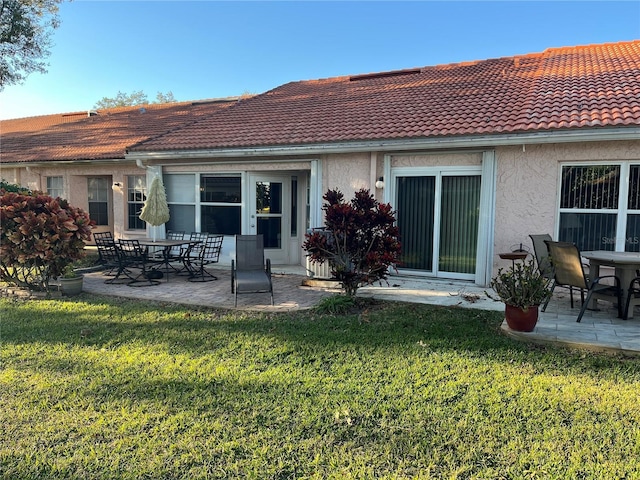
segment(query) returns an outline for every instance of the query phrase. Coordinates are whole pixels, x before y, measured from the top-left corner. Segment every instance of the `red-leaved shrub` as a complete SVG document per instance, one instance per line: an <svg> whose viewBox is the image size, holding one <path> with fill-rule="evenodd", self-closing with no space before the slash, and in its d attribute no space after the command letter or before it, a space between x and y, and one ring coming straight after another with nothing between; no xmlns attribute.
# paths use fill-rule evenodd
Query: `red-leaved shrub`
<svg viewBox="0 0 640 480"><path fill-rule="evenodd" d="M325 214L324 229L307 234L303 247L307 251L312 262L321 264L328 260L334 278L340 281L347 295L354 297L359 286L372 283L379 280L386 279L389 267L394 266L399 262L401 247L398 237L399 233L390 204L378 203L367 189L361 189L349 203L345 202L342 192L330 189L322 198L327 202L323 207Z"/></svg>
<svg viewBox="0 0 640 480"><path fill-rule="evenodd" d="M67 265L83 257L85 242L90 240L92 227L95 223L84 210L72 206L64 199L51 197L37 192L27 194L8 192L4 189L0 189L0 220L2 227L0 237L0 279L11 284L42 291L49 291L49 279L59 277Z"/></svg>

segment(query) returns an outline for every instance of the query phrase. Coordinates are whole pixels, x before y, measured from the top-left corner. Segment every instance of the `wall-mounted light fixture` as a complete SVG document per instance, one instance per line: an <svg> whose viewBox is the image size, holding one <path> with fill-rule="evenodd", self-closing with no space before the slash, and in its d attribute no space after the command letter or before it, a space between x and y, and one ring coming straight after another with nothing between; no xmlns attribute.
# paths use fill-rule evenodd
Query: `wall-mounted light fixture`
<svg viewBox="0 0 640 480"><path fill-rule="evenodd" d="M379 178L375 183L375 187L379 189L383 189L385 185L384 182L384 177L379 177Z"/></svg>
<svg viewBox="0 0 640 480"><path fill-rule="evenodd" d="M117 191L121 189L122 189L123 184L120 182L114 182L112 185L112 190Z"/></svg>

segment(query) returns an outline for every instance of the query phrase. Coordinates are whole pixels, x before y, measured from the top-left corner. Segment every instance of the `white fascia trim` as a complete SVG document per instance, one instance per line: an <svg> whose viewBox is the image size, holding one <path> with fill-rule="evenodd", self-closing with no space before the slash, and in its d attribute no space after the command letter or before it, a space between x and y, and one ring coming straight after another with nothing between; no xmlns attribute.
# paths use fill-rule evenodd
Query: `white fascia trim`
<svg viewBox="0 0 640 480"><path fill-rule="evenodd" d="M118 158L120 159L85 160L65 160L26 162L8 162L2 161L0 164L3 168L15 168L38 167L64 166L84 164L89 165L100 165L129 164L133 163L131 159L126 159Z"/></svg>
<svg viewBox="0 0 640 480"><path fill-rule="evenodd" d="M424 150L454 148L488 148L496 146L525 145L560 143L636 140L640 139L640 127L618 127L620 128L579 130L479 136L443 137L428 139L403 139L300 145L265 147L229 148L194 150L181 150L146 152L131 152L124 156L128 160L143 160L196 159L234 157L249 157L271 155L316 155L332 153L343 153L369 151L399 151L420 149Z"/></svg>

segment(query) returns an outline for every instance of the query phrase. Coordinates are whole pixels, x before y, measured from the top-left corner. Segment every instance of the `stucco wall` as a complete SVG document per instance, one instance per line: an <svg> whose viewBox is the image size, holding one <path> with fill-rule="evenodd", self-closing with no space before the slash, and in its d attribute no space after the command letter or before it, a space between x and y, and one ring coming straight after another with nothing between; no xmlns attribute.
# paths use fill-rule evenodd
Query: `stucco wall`
<svg viewBox="0 0 640 480"><path fill-rule="evenodd" d="M145 171L131 164L94 164L92 165L60 166L35 166L28 168L20 168L3 170L3 177L11 182L26 186L32 189L46 191L47 182L46 178L52 176L63 176L64 196L72 205L88 211L88 199L87 176L97 176L110 178L110 183L119 182L125 184L126 175L144 175ZM93 232L105 231L114 229L117 236L122 233L122 227L125 223L126 207L123 189L109 190L110 200L113 204L113 215L109 217L109 226L98 226Z"/></svg>
<svg viewBox="0 0 640 480"><path fill-rule="evenodd" d="M494 250L496 254L495 267L508 265L497 257L498 253L510 250L512 246L522 243L533 249L528 234L550 233L555 239L559 190L559 177L561 165L567 162L593 162L597 163L609 161L640 160L640 142L587 142L579 144L566 144L532 145L496 148L497 172L495 227Z"/></svg>
<svg viewBox="0 0 640 480"><path fill-rule="evenodd" d="M482 163L482 153L474 152L444 152L446 153L414 154L404 154L400 155L394 154L391 158L391 168L406 167L461 166L480 166Z"/></svg>
<svg viewBox="0 0 640 480"><path fill-rule="evenodd" d="M354 196L355 192L363 188L375 191L375 187L371 185L371 166L370 153L357 153L353 154L328 155L323 158L323 176L322 180L323 190L322 195L329 189L339 189L344 195L346 201L351 200Z"/></svg>

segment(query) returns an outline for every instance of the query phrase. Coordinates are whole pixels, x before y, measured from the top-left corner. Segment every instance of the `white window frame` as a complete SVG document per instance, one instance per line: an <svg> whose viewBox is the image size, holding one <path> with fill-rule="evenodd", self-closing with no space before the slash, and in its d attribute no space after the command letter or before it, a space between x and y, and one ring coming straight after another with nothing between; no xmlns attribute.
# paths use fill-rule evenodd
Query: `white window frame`
<svg viewBox="0 0 640 480"><path fill-rule="evenodd" d="M64 176L46 176L47 195L48 195L54 198L65 198L64 187ZM54 180L57 182L59 181L60 185L53 186L52 184Z"/></svg>
<svg viewBox="0 0 640 480"><path fill-rule="evenodd" d="M614 243L614 251L624 252L626 244L626 235L627 219L629 214L640 214L640 210L632 210L628 208L628 201L631 165L640 165L640 159L636 160L600 160L586 161L564 162L559 163L558 168L556 211L554 238L559 238L560 232L560 215L563 213L599 213L617 215L616 222L616 237ZM618 194L618 205L617 209L593 209L571 208L561 208L560 204L562 197L562 173L564 167L593 167L596 166L620 166L620 182Z"/></svg>

